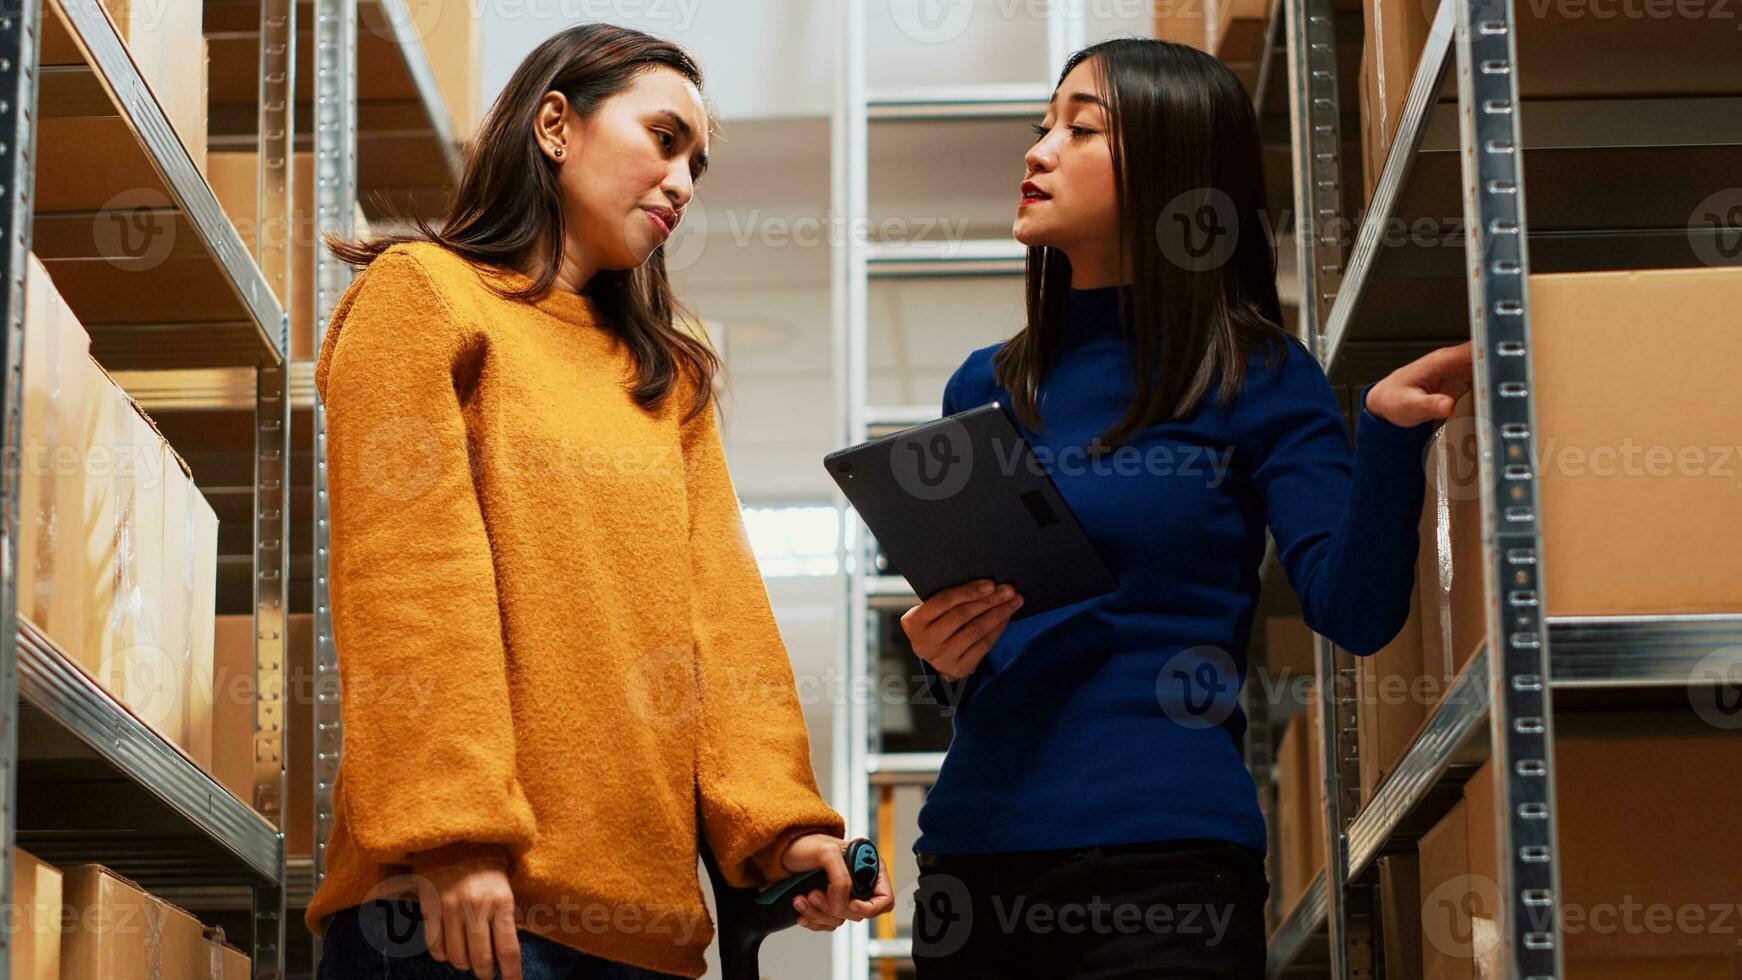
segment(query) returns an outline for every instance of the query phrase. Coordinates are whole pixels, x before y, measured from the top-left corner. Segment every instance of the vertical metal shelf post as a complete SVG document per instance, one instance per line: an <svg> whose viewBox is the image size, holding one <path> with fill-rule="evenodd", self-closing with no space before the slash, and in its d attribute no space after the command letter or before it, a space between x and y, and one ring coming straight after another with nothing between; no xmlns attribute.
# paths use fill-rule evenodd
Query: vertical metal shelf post
<svg viewBox="0 0 1742 980"><path fill-rule="evenodd" d="M1505 975L1527 980L1551 980L1563 974L1557 919L1558 897L1548 633L1543 612L1540 516L1536 496L1535 420L1528 307L1528 251L1512 0L1456 0L1456 44L1468 294L1476 369L1474 373L1480 470L1484 492L1480 497L1486 621L1491 673L1491 753L1495 778L1500 947L1506 959Z"/></svg>
<svg viewBox="0 0 1742 980"><path fill-rule="evenodd" d="M0 19L0 176L7 205L0 213L6 235L3 243L5 331L0 377L1 447L7 447L0 470L0 908L14 908L12 885L16 836L18 736L17 575L19 473L14 448L22 435L23 365L26 277L33 226L35 115L41 0L23 0ZM12 929L0 930L0 980L10 980Z"/></svg>
<svg viewBox="0 0 1742 980"><path fill-rule="evenodd" d="M357 134L357 6L347 0L314 0L315 75L314 168L316 212L314 254L316 350L320 348L334 308L355 277L354 269L325 250L321 237L329 231L348 238L355 233ZM328 594L329 542L325 409L317 390L313 397L313 579L314 685L313 886L317 890L326 872L326 845L333 823L333 792L342 746L339 675ZM314 962L319 963L322 942L316 937L313 944Z"/></svg>
<svg viewBox="0 0 1742 980"><path fill-rule="evenodd" d="M1286 22L1295 211L1294 234L1301 291L1299 313L1301 334L1311 352L1322 361L1325 355L1323 328L1340 284L1343 246L1335 237L1342 208L1340 107L1333 5L1329 0L1283 0ZM1359 782L1353 741L1356 728L1353 667L1349 656L1316 632L1313 640L1317 699L1320 705L1318 744L1324 810L1326 909L1330 976L1343 980L1352 974L1351 952L1360 945L1371 951L1371 918L1366 914L1352 915L1347 879L1348 857L1346 826L1354 810L1348 797Z"/></svg>
<svg viewBox="0 0 1742 980"><path fill-rule="evenodd" d="M285 828L287 791L285 683L289 556L290 414L288 383L289 319L288 304L277 326L278 361L258 363L256 374L255 557L255 700L254 807L277 828L277 876L274 882L257 881L252 891L253 971L257 980L283 977L286 930L286 877ZM256 211L261 217L256 252L263 274L282 297L297 287L289 258L294 178L290 160L294 130L295 0L262 0L259 53L259 200Z"/></svg>

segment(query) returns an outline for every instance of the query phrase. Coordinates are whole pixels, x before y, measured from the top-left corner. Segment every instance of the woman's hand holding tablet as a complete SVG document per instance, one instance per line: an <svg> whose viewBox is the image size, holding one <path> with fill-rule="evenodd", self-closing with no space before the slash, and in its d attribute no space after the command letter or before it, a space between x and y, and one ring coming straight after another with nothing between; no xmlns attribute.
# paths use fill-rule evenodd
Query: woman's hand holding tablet
<svg viewBox="0 0 1742 980"><path fill-rule="evenodd" d="M948 681L956 681L968 675L1001 636L1013 615L1023 604L1023 599L1009 584L996 588L991 580L981 579L942 590L907 611L899 620L917 655L930 664Z"/></svg>

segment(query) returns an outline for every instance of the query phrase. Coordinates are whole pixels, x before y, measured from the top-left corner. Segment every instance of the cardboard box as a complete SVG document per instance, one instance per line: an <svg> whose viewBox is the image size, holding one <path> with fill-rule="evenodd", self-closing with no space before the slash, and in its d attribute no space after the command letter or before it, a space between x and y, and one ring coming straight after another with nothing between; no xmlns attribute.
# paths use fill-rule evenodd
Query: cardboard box
<svg viewBox="0 0 1742 980"><path fill-rule="evenodd" d="M1742 459L1734 458L1742 395L1733 375L1742 361L1742 331L1735 330L1737 297L1742 295L1742 267L1531 275L1529 286L1538 439L1545 595L1549 615L1742 612Z"/></svg>
<svg viewBox="0 0 1742 980"><path fill-rule="evenodd" d="M20 848L13 848L14 866L12 876L12 921L8 923L10 977L14 980L61 980L62 871Z"/></svg>
<svg viewBox="0 0 1742 980"><path fill-rule="evenodd" d="M1531 100L1685 96L1733 96L1742 93L1742 36L1706 16L1673 16L1667 7L1657 14L1618 16L1584 4L1517 6L1514 11L1519 97ZM1363 72L1363 134L1376 175L1397 135L1407 97L1431 31L1435 4L1421 0L1364 0L1367 54ZM1456 65L1449 67L1436 98L1443 103L1456 102ZM1369 181L1368 199L1378 178Z"/></svg>
<svg viewBox="0 0 1742 980"><path fill-rule="evenodd" d="M1299 616L1265 616L1266 669L1274 677L1312 677L1315 673L1314 634Z"/></svg>
<svg viewBox="0 0 1742 980"><path fill-rule="evenodd" d="M1381 857L1377 860L1382 911L1381 920L1381 936L1386 977L1392 980L1402 980L1419 974L1422 961L1420 866L1419 857L1413 853Z"/></svg>
<svg viewBox="0 0 1742 980"><path fill-rule="evenodd" d="M478 25L481 13L476 0L429 0L425 12L414 18L438 86L453 123L455 138L462 140L471 139L480 121L480 108L478 95L481 55Z"/></svg>
<svg viewBox="0 0 1742 980"><path fill-rule="evenodd" d="M1361 801L1368 800L1414 740L1426 718L1434 690L1425 680L1422 664L1422 633L1419 595L1412 595L1409 616L1396 639L1372 656L1356 658L1357 730Z"/></svg>
<svg viewBox="0 0 1742 980"><path fill-rule="evenodd" d="M1286 725L1276 758L1277 809L1280 875L1276 906L1286 916L1325 864L1326 852L1322 770L1319 760L1319 699L1314 695L1309 697L1308 708L1292 717Z"/></svg>
<svg viewBox="0 0 1742 980"><path fill-rule="evenodd" d="M1733 927L1719 921L1717 909L1734 909L1742 895L1742 851L1729 845L1736 811L1742 810L1742 789L1730 777L1742 763L1742 737L1711 728L1693 713L1682 711L1562 712L1556 715L1555 770L1563 954L1568 976L1642 979L1662 977L1734 977L1742 962ZM1463 801L1422 839L1420 847L1424 976L1430 977L1500 977L1501 952L1490 945L1500 900L1497 885L1497 798L1491 761L1465 783Z"/></svg>
<svg viewBox="0 0 1742 980"><path fill-rule="evenodd" d="M214 954L212 980L252 980L251 967L251 956L224 940L224 933L220 930L213 931L208 929L208 939L213 941Z"/></svg>
<svg viewBox="0 0 1742 980"><path fill-rule="evenodd" d="M1158 0L1155 4L1155 38L1188 45L1207 51L1212 49L1217 18L1217 0Z"/></svg>
<svg viewBox="0 0 1742 980"><path fill-rule="evenodd" d="M1681 96L1730 96L1742 94L1742 34L1736 32L1732 14L1720 14L1716 7L1703 17L1701 9L1646 8L1623 15L1595 4L1529 5L1515 9L1516 42L1519 60L1518 83L1522 97L1538 99Z"/></svg>
<svg viewBox="0 0 1742 980"><path fill-rule="evenodd" d="M67 980L173 977L199 980L212 977L212 953L202 924L189 913L149 894L129 880L100 865L88 864L65 868L63 880L67 919L63 936L61 977Z"/></svg>
<svg viewBox="0 0 1742 980"><path fill-rule="evenodd" d="M1452 415L1436 431L1429 448L1423 518L1419 530L1417 586L1422 636L1422 667L1425 677L1438 680L1441 694L1485 640L1486 625L1483 586L1480 505L1483 490L1479 470L1479 445L1473 392L1458 400Z"/></svg>
<svg viewBox="0 0 1742 980"><path fill-rule="evenodd" d="M1742 417L1742 395L1730 375L1742 359L1742 334L1732 328L1735 297L1742 294L1742 268L1719 267L1534 275L1530 279L1543 601L1549 616L1742 612L1742 459L1736 459L1734 418ZM1484 638L1479 477L1473 396L1466 396L1435 438L1426 507L1437 508L1433 549L1424 540L1421 580L1426 669L1441 663L1448 676L1466 664Z"/></svg>
<svg viewBox="0 0 1742 980"><path fill-rule="evenodd" d="M287 746L285 752L288 786L286 808L287 820L285 830L287 855L312 857L314 850L314 803L313 799L315 730L314 725L314 622L311 614L294 614L289 617L287 636L286 725Z"/></svg>
<svg viewBox="0 0 1742 980"><path fill-rule="evenodd" d="M1469 864L1467 816L1468 806L1462 799L1419 840L1418 855L1420 873L1422 950L1421 973L1423 980L1473 980L1474 972L1469 947L1473 933L1472 918L1473 892L1468 886Z"/></svg>
<svg viewBox="0 0 1742 980"><path fill-rule="evenodd" d="M85 443L89 455L82 490L82 509L85 546L82 565L85 581L83 603L86 613L84 642L80 645L78 662L102 683L107 681L107 667L115 657L117 579L120 572L118 515L131 513L118 507L121 498L117 475L117 453L131 452L128 418L131 410L120 390L94 361L86 360L86 388L90 396Z"/></svg>
<svg viewBox="0 0 1742 980"><path fill-rule="evenodd" d="M198 494L185 463L143 411L88 355L80 366L85 401L78 414L82 422L78 446L84 463L71 488L56 488L78 504L71 527L63 518L52 593L80 606L84 619L78 630L52 635L66 654L146 724L194 758L187 675L193 646L193 613L215 600L216 535L205 554L188 554L191 512ZM206 591L202 600L186 593L189 583Z"/></svg>
<svg viewBox="0 0 1742 980"><path fill-rule="evenodd" d="M1397 136L1405 103L1429 35L1432 22L1428 5L1421 0L1363 0L1365 39L1361 77L1363 148L1368 162L1367 197L1369 201L1391 147Z"/></svg>
<svg viewBox="0 0 1742 980"><path fill-rule="evenodd" d="M83 591L79 587L56 587L57 579L78 575L77 548L81 537L85 420L90 339L34 253L27 253L22 425L23 452L19 477L18 612L36 624L77 661L84 643Z"/></svg>
<svg viewBox="0 0 1742 980"><path fill-rule="evenodd" d="M103 9L151 93L188 152L197 169L203 172L206 166L209 108L209 51L203 32L203 4L154 0L103 0ZM40 61L42 65L85 64L85 58L68 32L60 27L57 18L50 17L51 25L42 34ZM45 120L41 121L55 127L67 120Z"/></svg>
<svg viewBox="0 0 1742 980"><path fill-rule="evenodd" d="M214 647L211 776L242 801L254 807L253 772L255 714L254 621L251 615L217 615L214 624Z"/></svg>

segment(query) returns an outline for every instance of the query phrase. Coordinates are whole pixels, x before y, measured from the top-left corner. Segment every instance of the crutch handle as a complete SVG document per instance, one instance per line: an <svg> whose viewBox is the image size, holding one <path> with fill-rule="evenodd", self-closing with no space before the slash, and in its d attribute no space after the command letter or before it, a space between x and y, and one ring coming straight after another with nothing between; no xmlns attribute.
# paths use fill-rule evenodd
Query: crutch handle
<svg viewBox="0 0 1742 980"><path fill-rule="evenodd" d="M792 907L792 897L828 887L826 869L813 869L784 878L761 890L734 888L725 881L711 852L704 846L700 851L714 888L723 976L724 980L759 980L758 951L763 938L769 934L798 924L798 911ZM869 839L861 837L847 842L844 855L852 878L852 897L868 901L873 895L880 868L880 858L875 846Z"/></svg>

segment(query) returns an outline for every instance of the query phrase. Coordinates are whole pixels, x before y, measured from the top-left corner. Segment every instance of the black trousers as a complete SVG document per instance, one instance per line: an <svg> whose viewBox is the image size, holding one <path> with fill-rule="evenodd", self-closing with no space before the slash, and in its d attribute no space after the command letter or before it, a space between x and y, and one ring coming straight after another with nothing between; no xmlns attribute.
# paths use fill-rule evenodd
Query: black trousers
<svg viewBox="0 0 1742 980"><path fill-rule="evenodd" d="M1266 953L1264 909L1269 890L1262 856L1233 842L1207 839L1112 845L1066 850L967 855L916 854L919 870L912 935L917 980L1011 980L1017 978L1096 980L1223 978L1262 980Z"/></svg>

